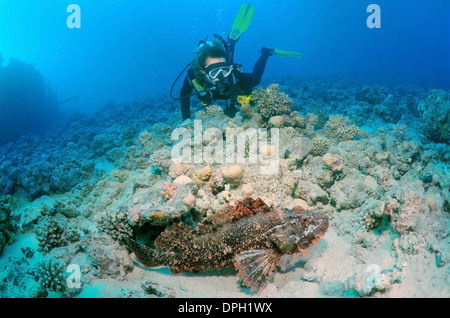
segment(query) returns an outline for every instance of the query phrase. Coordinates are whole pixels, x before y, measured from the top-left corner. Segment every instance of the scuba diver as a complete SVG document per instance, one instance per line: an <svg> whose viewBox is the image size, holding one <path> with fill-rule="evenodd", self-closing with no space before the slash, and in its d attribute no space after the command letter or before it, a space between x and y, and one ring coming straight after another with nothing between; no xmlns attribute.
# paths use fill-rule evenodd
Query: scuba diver
<svg viewBox="0 0 450 318"><path fill-rule="evenodd" d="M197 55L195 59L184 68L173 84L170 93L171 97L176 100L180 100L182 117L185 120L190 118L190 98L196 94L204 107L211 105L214 100L226 100L226 105L224 112L228 117L233 117L237 111L236 102L238 102L242 105L249 103L252 91L260 82L265 69L268 58L273 55L299 57L303 56L302 54L263 47L261 50L261 55L255 64L252 73L243 73L241 65L234 63L234 53L235 45L239 38L248 28L253 17L255 9L251 4L243 4L233 24L232 29L226 42L221 36L215 34L215 41L201 41L195 51ZM189 66L189 69L183 83L179 98L173 97L172 92L176 82Z"/></svg>
<svg viewBox="0 0 450 318"><path fill-rule="evenodd" d="M272 51L266 48L262 48L261 56L255 64L253 73L242 73L236 64L231 64L228 55L220 42L216 41L212 42L206 42L200 45L198 55L190 69L189 69L181 90L181 109L183 120L190 118L190 95L194 89L203 106L207 106L211 105L212 101L221 99L230 100L230 104L227 103L224 113L232 118L237 111L234 102L239 95L242 99L251 94L253 88L260 83L268 58L272 55Z"/></svg>

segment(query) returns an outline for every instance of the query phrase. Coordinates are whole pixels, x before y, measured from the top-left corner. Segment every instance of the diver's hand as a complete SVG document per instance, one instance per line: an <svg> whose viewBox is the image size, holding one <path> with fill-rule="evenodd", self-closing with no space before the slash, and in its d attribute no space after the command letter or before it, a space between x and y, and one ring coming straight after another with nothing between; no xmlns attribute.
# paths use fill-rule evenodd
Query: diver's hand
<svg viewBox="0 0 450 318"><path fill-rule="evenodd" d="M265 55L272 56L274 51L274 49L272 48L262 47L260 53L261 51L261 55Z"/></svg>

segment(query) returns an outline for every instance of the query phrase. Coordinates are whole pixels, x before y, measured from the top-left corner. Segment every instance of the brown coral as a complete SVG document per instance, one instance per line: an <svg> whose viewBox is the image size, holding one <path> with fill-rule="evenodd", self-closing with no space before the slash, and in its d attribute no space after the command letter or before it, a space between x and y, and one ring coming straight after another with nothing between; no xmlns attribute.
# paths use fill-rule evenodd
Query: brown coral
<svg viewBox="0 0 450 318"><path fill-rule="evenodd" d="M224 190L225 188L225 181L221 171L219 170L221 169L218 169L213 172L209 182L209 187L211 192L215 195Z"/></svg>
<svg viewBox="0 0 450 318"><path fill-rule="evenodd" d="M313 148L313 151L314 155L319 156L325 155L330 146L330 143L328 139L323 137L318 136L312 139Z"/></svg>
<svg viewBox="0 0 450 318"><path fill-rule="evenodd" d="M404 194L402 199L404 202L400 208L397 215L393 218L391 218L392 222L392 227L401 234L409 230L412 230L416 228L418 218L421 214L423 215L429 213L429 209L426 204L421 194L417 192L412 191Z"/></svg>
<svg viewBox="0 0 450 318"><path fill-rule="evenodd" d="M393 229L401 234L406 233L412 230L415 230L419 223L419 219L425 217L429 214L430 211L422 194L414 191L409 191L401 195L399 199L389 198L384 204L384 214L389 215L391 220L391 226Z"/></svg>
<svg viewBox="0 0 450 318"><path fill-rule="evenodd" d="M285 114L291 110L291 106L293 102L285 93L278 91L280 90L278 84L271 84L268 88L264 89L260 87L252 92L252 100L257 101L257 110L263 118L268 119L273 116Z"/></svg>
<svg viewBox="0 0 450 318"><path fill-rule="evenodd" d="M331 115L325 126L327 133L330 137L334 138L338 141L343 141L350 140L359 135L360 131L358 127L350 123L350 119L341 115Z"/></svg>

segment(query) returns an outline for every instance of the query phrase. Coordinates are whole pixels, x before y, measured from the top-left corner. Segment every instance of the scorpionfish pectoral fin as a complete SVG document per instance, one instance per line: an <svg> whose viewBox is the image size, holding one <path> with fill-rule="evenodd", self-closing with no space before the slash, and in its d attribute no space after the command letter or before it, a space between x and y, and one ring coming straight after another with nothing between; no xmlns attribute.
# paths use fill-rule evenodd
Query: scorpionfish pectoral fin
<svg viewBox="0 0 450 318"><path fill-rule="evenodd" d="M273 277L273 270L275 266L281 258L281 255L270 249L259 249L255 250L250 250L239 253L235 257L235 267L238 271L238 275L243 281L243 285L250 287L252 291L260 291L265 288L270 279Z"/></svg>

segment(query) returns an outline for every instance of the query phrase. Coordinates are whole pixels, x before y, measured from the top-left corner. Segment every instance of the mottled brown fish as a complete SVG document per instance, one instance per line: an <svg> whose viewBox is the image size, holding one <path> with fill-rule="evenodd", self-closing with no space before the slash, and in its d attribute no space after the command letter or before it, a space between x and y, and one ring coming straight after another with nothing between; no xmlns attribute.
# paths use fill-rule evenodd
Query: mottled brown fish
<svg viewBox="0 0 450 318"><path fill-rule="evenodd" d="M155 241L154 249L129 239L126 244L144 266L168 266L173 274L186 271L199 272L209 269L220 269L226 267L230 267L238 270L238 275L243 281L243 285L250 287L254 290L261 291L273 276L273 270L283 254L307 253L310 247L316 245L318 241L324 237L328 227L328 219L325 214L306 211L297 208L293 210L277 210L267 205L260 199L245 198L242 202L236 201L236 207L227 205L224 210L219 210L213 215L206 218L195 228L182 223L175 223L161 233Z"/></svg>

